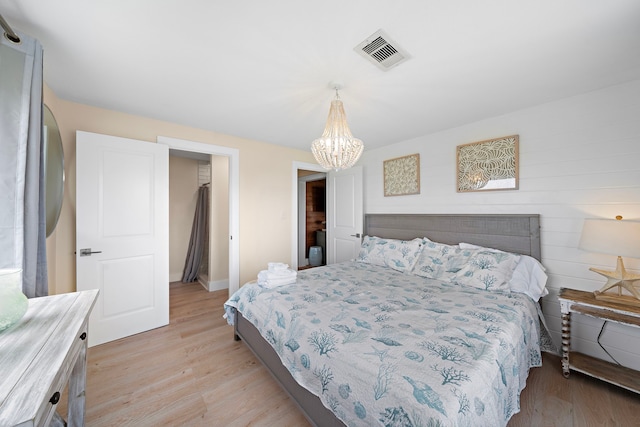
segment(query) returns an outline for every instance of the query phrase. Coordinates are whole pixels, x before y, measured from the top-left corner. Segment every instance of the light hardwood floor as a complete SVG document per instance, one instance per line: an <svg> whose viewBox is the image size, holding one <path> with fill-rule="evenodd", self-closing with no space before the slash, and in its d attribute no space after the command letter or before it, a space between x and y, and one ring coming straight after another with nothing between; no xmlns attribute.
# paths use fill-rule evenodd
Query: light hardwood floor
<svg viewBox="0 0 640 427"><path fill-rule="evenodd" d="M198 284L183 284L178 282L170 285L170 325L113 342L90 348L88 354L86 426L310 426L303 415L243 343L234 341L232 329L223 318L222 306L227 297L227 291L207 292ZM640 426L640 396L582 375L573 373L569 380L562 378L559 357L546 354L542 367L532 369L525 389L521 395L521 411L510 420L508 427L525 426ZM59 411L63 413L67 410L61 404Z"/></svg>

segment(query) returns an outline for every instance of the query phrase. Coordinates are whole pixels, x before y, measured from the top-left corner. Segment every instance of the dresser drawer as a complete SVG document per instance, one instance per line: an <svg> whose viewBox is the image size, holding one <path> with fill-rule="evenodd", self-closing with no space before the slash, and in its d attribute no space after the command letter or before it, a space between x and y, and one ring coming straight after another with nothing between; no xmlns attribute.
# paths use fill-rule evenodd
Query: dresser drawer
<svg viewBox="0 0 640 427"><path fill-rule="evenodd" d="M80 362L85 364L87 344L87 322L84 322L78 335L75 341L66 355L62 364L57 371L57 373L46 394L36 415L36 420L35 425L39 425L48 426L61 398L65 387L80 356Z"/></svg>

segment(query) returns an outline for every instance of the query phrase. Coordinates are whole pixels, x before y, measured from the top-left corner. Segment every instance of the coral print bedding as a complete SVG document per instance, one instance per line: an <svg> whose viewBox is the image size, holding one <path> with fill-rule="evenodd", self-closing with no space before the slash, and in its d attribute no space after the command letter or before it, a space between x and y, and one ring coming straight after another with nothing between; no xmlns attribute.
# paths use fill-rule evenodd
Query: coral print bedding
<svg viewBox="0 0 640 427"><path fill-rule="evenodd" d="M539 306L526 294L514 292L491 292L482 287L461 285L448 280L448 274L441 270L445 280L427 278L405 271L406 264L417 262L413 242L402 247L407 256L380 256L380 263L403 264L402 271L362 260L331 265L298 272L297 283L268 289L252 283L243 286L225 305L228 320L232 322L236 308L255 326L277 352L283 364L301 385L319 397L326 407L348 426L505 426L512 415L519 411L519 395L524 386L530 367L541 366L541 335ZM365 245L366 254L375 257L371 247ZM434 264L425 260L421 266ZM463 270L456 267L453 275Z"/></svg>

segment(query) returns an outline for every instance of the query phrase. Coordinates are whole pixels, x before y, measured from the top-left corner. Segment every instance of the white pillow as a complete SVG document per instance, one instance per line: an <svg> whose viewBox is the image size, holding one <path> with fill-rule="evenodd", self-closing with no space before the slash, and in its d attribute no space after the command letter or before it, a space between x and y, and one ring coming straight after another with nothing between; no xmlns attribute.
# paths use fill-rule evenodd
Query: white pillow
<svg viewBox="0 0 640 427"><path fill-rule="evenodd" d="M422 245L423 239L417 238L410 241L406 241L395 239L385 239L373 236L364 236L357 261L370 264L389 267L402 272L407 272L411 271L422 249Z"/></svg>
<svg viewBox="0 0 640 427"><path fill-rule="evenodd" d="M536 301L550 293L546 288L546 283L548 278L545 272L546 270L542 264L534 258L526 255L521 255L519 260L513 272L509 285L512 292L524 293ZM464 243L460 243L460 248L475 249L481 248L480 246Z"/></svg>
<svg viewBox="0 0 640 427"><path fill-rule="evenodd" d="M546 288L547 277L544 266L535 259L529 256L522 255L518 264L509 283L512 291L526 294L536 301L550 293Z"/></svg>

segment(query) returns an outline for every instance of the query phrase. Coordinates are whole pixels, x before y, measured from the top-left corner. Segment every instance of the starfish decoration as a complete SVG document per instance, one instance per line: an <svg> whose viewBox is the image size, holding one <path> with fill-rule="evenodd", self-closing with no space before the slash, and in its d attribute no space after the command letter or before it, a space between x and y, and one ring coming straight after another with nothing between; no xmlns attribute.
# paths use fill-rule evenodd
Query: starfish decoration
<svg viewBox="0 0 640 427"><path fill-rule="evenodd" d="M640 274L631 273L626 271L621 257L618 257L617 262L617 267L615 271L597 269L595 268L591 268L589 269L607 278L607 281L601 289L595 292L596 294L600 294L612 288L617 286L619 295L621 294L621 289L623 288L630 292L635 298L640 300L640 294L633 284L640 279Z"/></svg>

